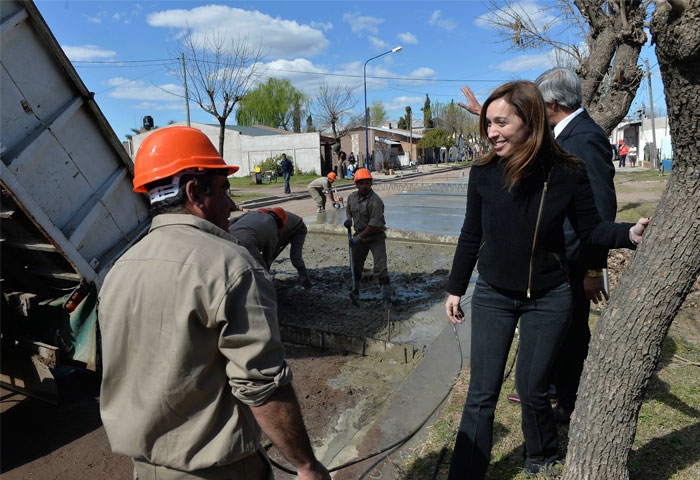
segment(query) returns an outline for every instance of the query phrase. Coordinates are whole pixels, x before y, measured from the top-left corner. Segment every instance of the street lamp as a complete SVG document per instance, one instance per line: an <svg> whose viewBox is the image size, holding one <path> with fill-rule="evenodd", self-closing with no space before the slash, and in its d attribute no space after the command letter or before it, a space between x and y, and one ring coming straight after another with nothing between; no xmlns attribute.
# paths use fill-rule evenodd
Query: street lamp
<svg viewBox="0 0 700 480"><path fill-rule="evenodd" d="M368 134L369 126L369 115L367 107L367 96L366 73L366 67L368 62L372 60L391 53L396 53L401 51L403 47L399 46L373 57L365 61L363 69L364 87L364 97L365 119L366 147L366 152L365 165L367 169L371 171L370 165L369 146L369 132Z"/></svg>

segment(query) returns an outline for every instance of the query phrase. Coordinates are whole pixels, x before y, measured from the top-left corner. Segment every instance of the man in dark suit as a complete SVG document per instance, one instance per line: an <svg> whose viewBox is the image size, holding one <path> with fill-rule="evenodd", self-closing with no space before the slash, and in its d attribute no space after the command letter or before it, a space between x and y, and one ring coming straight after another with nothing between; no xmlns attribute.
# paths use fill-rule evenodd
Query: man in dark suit
<svg viewBox="0 0 700 480"><path fill-rule="evenodd" d="M614 221L617 209L616 196L613 179L615 171L609 139L603 130L582 107L582 92L580 80L574 72L568 69L557 67L542 73L535 81L546 104L550 124L559 145L586 163L597 209L602 219ZM597 302L609 299L605 286L604 270L607 266L608 250L581 245L568 219L565 224L565 234L567 245L567 259L573 299L573 316L569 331L560 352L551 377L558 397L558 405L554 409L555 421L567 424L574 409L578 387L591 336L588 321L590 310L590 301ZM476 115L480 114L481 106L468 85L460 89L469 103L459 102L459 106ZM508 394L508 401L519 402L518 394Z"/></svg>
<svg viewBox="0 0 700 480"><path fill-rule="evenodd" d="M574 72L568 69L557 67L544 72L535 81L545 101L547 107L550 124L553 128L556 141L566 150L585 162L597 209L602 219L614 221L617 209L616 196L613 179L615 170L612 160L609 139L601 127L593 120L582 106L582 92L580 80ZM588 354L588 346L591 334L588 324L590 301L597 302L609 299L605 286L604 270L607 266L608 250L581 245L568 220L565 225L565 235L567 243L567 264L569 269L573 301L573 316L569 331L560 351L552 377L558 396L558 405L554 410L555 420L567 424L574 409L583 364Z"/></svg>

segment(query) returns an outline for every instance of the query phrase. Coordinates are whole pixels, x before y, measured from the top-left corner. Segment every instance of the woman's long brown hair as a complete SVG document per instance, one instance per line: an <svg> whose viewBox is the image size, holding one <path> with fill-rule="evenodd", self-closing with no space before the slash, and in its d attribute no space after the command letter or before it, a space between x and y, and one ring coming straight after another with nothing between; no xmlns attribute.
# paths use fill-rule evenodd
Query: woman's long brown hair
<svg viewBox="0 0 700 480"><path fill-rule="evenodd" d="M545 103L536 85L529 81L513 81L505 84L497 88L489 97L482 106L480 117L480 132L483 139L488 139L488 128L486 116L487 109L492 102L501 98L509 104L517 116L523 121L527 134L527 138L523 144L517 146L513 154L508 157L504 167L506 183L510 191L527 174L530 167L538 157L543 158L552 163L563 163L580 164L581 162L560 147L555 140L549 124ZM476 165L484 165L500 157L492 150L477 160Z"/></svg>

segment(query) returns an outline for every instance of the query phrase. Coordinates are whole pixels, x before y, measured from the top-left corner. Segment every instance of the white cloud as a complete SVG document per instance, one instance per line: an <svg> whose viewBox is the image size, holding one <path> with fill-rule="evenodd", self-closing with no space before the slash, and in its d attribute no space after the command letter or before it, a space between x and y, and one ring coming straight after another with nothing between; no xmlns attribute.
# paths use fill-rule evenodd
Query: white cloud
<svg viewBox="0 0 700 480"><path fill-rule="evenodd" d="M311 21L309 25L311 26L309 27L320 29L327 32L328 31L332 30L334 27L332 22L323 23L321 22Z"/></svg>
<svg viewBox="0 0 700 480"><path fill-rule="evenodd" d="M407 77L411 79L422 79L424 80L433 79L436 77L436 73L433 69L426 67L421 67L409 73Z"/></svg>
<svg viewBox="0 0 700 480"><path fill-rule="evenodd" d="M325 79L327 74L329 73L327 69L317 66L307 59L303 58L297 58L292 60L276 60L265 64L266 71L271 77L288 79L294 86L309 95L315 94L321 82ZM263 78L262 81L267 81Z"/></svg>
<svg viewBox="0 0 700 480"><path fill-rule="evenodd" d="M95 45L86 45L82 46L61 46L65 53L71 61L84 61L101 60L111 58L117 55L117 53L111 50L103 49Z"/></svg>
<svg viewBox="0 0 700 480"><path fill-rule="evenodd" d="M454 21L447 19L443 18L440 10L435 10L431 15L430 19L428 20L428 24L448 31L451 31L455 29L457 25Z"/></svg>
<svg viewBox="0 0 700 480"><path fill-rule="evenodd" d="M385 21L385 19L367 16L359 16L349 13L343 14L343 21L349 24L353 33L359 33L366 31L375 35L379 34L379 25Z"/></svg>
<svg viewBox="0 0 700 480"><path fill-rule="evenodd" d="M143 102L155 102L155 104L179 103L182 107L184 94L183 87L177 84L166 84L158 85L148 84L142 81L136 80L131 80L119 77L115 77L110 79L106 82L107 86L112 87L108 95L112 98L123 100L135 100ZM164 104L161 108L165 108Z"/></svg>
<svg viewBox="0 0 700 480"><path fill-rule="evenodd" d="M231 40L247 40L249 46L254 48L260 45L271 58L279 57L310 56L318 55L327 49L329 42L320 30L309 25L302 25L295 21L272 17L255 10L246 10L220 5L208 5L187 10L183 9L166 10L149 14L146 22L153 27L163 27L179 30L180 37L189 27L195 39L211 38L212 33Z"/></svg>
<svg viewBox="0 0 700 480"><path fill-rule="evenodd" d="M390 48L387 42L384 41L378 38L371 36L368 37L368 38L373 48L378 51L382 50L386 50Z"/></svg>
<svg viewBox="0 0 700 480"><path fill-rule="evenodd" d="M543 53L536 55L521 55L509 60L496 65L492 67L500 71L517 73L532 70L541 72L553 66L548 53Z"/></svg>
<svg viewBox="0 0 700 480"><path fill-rule="evenodd" d="M418 96L414 97L402 96L394 97L389 103L385 105L387 111L395 111L400 112L400 116L405 116L405 106L418 105L422 105L425 99L426 98ZM415 108L411 106L412 110L412 115L415 119L416 115Z"/></svg>
<svg viewBox="0 0 700 480"><path fill-rule="evenodd" d="M407 44L418 44L418 41L415 35L409 32L404 32L406 33L401 33L397 35L397 39L398 38L400 42Z"/></svg>

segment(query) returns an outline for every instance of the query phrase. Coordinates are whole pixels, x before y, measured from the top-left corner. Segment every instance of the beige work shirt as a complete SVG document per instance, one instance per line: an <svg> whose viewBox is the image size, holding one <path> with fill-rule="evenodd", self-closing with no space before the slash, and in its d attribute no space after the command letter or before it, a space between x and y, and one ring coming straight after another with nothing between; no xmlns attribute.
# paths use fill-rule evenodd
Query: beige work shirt
<svg viewBox="0 0 700 480"><path fill-rule="evenodd" d="M100 402L101 416L113 451L150 463L187 471L231 463L256 451L260 440L260 430L249 407L262 405L278 387L291 382L291 372L286 362L278 328L275 290L268 274L229 234L207 221L192 215L164 214L154 217L150 232L118 260L107 276L99 294L99 322L102 334L103 378Z"/></svg>

